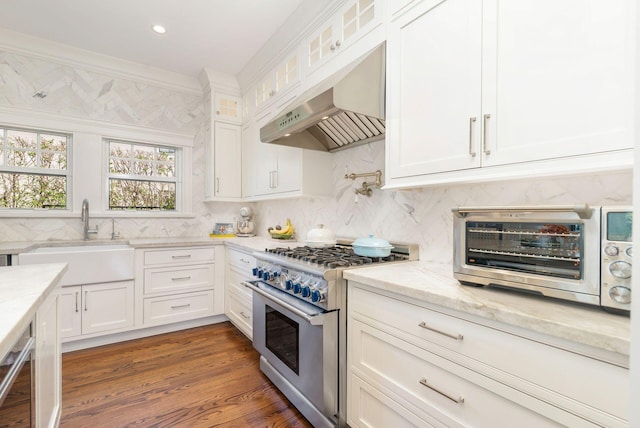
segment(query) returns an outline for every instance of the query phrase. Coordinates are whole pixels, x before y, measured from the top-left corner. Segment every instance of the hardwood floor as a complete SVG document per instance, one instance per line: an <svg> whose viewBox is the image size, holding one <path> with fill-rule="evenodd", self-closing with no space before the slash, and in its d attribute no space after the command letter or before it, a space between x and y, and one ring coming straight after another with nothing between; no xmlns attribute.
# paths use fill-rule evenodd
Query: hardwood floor
<svg viewBox="0 0 640 428"><path fill-rule="evenodd" d="M110 427L312 427L259 370L258 354L253 348L250 341L229 323L225 323L202 327L63 354L62 382L63 388L62 398L63 402L61 427Z"/></svg>

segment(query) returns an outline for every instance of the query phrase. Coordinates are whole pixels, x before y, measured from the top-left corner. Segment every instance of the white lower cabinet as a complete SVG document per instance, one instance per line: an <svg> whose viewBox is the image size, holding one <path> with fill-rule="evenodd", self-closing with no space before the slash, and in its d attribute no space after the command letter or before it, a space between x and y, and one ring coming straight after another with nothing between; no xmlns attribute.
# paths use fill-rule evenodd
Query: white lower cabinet
<svg viewBox="0 0 640 428"><path fill-rule="evenodd" d="M60 325L59 288L55 288L38 309L35 318L35 422L35 427L58 427L61 414L61 342Z"/></svg>
<svg viewBox="0 0 640 428"><path fill-rule="evenodd" d="M212 246L210 247L184 247L137 250L137 276L142 277L141 286L142 313L140 322L145 326L153 326L197 319L224 313L224 295L223 280L216 275L222 275L221 270L216 270L216 263L224 263L224 246Z"/></svg>
<svg viewBox="0 0 640 428"><path fill-rule="evenodd" d="M545 427L565 426L578 427L625 427L628 408L629 378L627 369L495 328L472 322L415 302L409 303L394 295L382 295L365 286L350 282L348 318L348 423L354 427L410 426Z"/></svg>
<svg viewBox="0 0 640 428"><path fill-rule="evenodd" d="M232 323L249 338L252 339L252 293L241 283L252 278L252 269L256 264L255 258L247 252L234 249L227 249L227 263L225 283L226 283L225 304L225 313Z"/></svg>
<svg viewBox="0 0 640 428"><path fill-rule="evenodd" d="M63 338L76 338L82 335L96 335L100 333L110 333L123 329L134 327L134 281L118 281L120 282L104 283L66 287L61 288L60 304L61 308L61 330Z"/></svg>

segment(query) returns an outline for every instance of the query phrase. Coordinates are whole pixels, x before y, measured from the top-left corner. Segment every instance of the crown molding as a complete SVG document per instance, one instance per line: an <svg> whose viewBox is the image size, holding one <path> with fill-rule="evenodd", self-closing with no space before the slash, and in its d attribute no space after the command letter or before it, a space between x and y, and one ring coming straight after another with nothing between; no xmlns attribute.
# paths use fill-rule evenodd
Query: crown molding
<svg viewBox="0 0 640 428"><path fill-rule="evenodd" d="M4 50L12 53L34 57L39 59L94 72L143 83L193 95L202 95L202 89L197 78L105 55L17 32L0 28L0 50Z"/></svg>
<svg viewBox="0 0 640 428"><path fill-rule="evenodd" d="M228 73L219 72L206 67L201 70L201 71L198 77L201 86L205 92L214 92L218 91L227 92L234 95L240 95L240 88L237 80L235 76Z"/></svg>

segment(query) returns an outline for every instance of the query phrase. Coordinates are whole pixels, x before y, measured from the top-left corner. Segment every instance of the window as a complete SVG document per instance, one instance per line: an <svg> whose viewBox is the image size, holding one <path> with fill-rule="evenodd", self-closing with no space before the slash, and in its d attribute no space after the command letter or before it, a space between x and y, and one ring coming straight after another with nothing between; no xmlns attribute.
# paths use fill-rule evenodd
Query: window
<svg viewBox="0 0 640 428"><path fill-rule="evenodd" d="M38 130L16 129L5 127L0 127L0 207L16 209L66 209L68 204L67 196L69 192L69 179L70 175L68 165L71 147L71 135Z"/></svg>
<svg viewBox="0 0 640 428"><path fill-rule="evenodd" d="M109 210L150 210L177 211L176 203L179 191L177 166L180 149L172 147L113 140L107 140L109 156L108 176Z"/></svg>

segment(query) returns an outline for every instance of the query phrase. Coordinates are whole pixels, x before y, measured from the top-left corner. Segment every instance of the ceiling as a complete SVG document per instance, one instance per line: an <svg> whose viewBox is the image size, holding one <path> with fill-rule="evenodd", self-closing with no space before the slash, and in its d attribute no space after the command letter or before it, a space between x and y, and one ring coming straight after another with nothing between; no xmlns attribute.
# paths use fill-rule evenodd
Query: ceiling
<svg viewBox="0 0 640 428"><path fill-rule="evenodd" d="M236 75L304 0L59 0L3 0L0 15L0 27L103 54L195 77L204 67ZM162 24L168 31L162 35L152 32L151 27L156 24Z"/></svg>

